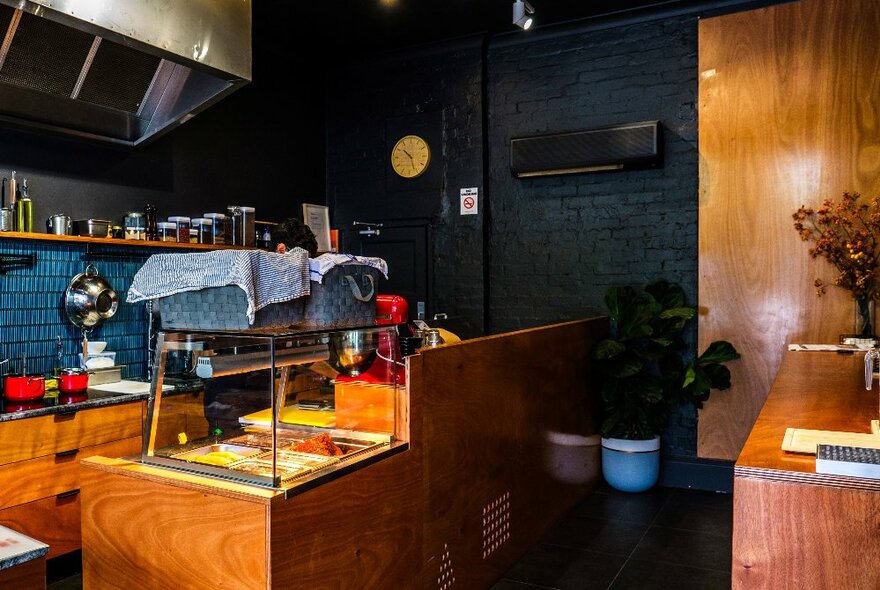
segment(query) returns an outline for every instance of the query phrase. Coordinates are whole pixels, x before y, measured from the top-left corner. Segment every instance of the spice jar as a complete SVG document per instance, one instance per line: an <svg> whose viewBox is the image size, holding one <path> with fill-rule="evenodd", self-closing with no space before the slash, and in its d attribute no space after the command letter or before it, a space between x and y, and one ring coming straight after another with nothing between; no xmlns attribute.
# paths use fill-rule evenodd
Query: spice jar
<svg viewBox="0 0 880 590"><path fill-rule="evenodd" d="M137 211L130 211L125 213L124 222L125 239L134 240L143 240L145 231L145 217L144 213Z"/></svg>
<svg viewBox="0 0 880 590"><path fill-rule="evenodd" d="M165 242L174 242L178 241L177 227L176 223L170 222L159 222L157 224L158 240Z"/></svg>
<svg viewBox="0 0 880 590"><path fill-rule="evenodd" d="M177 228L177 241L181 243L188 243L190 240L190 223L191 221L189 217L181 216L172 216L168 218L168 222L175 223Z"/></svg>
<svg viewBox="0 0 880 590"><path fill-rule="evenodd" d="M203 218L196 218L192 219L193 229L195 229L198 237L198 243L203 244L214 244L213 224L213 220L204 216Z"/></svg>
<svg viewBox="0 0 880 590"><path fill-rule="evenodd" d="M205 213L203 217L212 220L213 224L213 244L220 245L230 243L226 241L226 235L227 215L220 213Z"/></svg>
<svg viewBox="0 0 880 590"><path fill-rule="evenodd" d="M198 230L192 227L189 231L189 243L195 244L199 243L198 236Z"/></svg>

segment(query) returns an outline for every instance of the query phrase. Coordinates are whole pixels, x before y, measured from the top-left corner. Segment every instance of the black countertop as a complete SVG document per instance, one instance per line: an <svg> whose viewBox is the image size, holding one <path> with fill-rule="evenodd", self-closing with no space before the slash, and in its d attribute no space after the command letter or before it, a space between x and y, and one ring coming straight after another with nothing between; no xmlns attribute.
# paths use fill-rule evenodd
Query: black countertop
<svg viewBox="0 0 880 590"><path fill-rule="evenodd" d="M34 417L52 414L69 414L86 409L148 399L150 393L122 393L97 390L89 388L86 392L68 395L64 394L50 395L34 401L21 401L0 399L0 422Z"/></svg>

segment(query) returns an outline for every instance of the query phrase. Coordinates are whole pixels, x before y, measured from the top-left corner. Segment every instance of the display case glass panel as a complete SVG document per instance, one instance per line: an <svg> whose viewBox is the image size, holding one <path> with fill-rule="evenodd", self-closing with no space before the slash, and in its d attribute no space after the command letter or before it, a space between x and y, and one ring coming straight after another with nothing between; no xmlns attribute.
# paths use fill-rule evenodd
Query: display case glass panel
<svg viewBox="0 0 880 590"><path fill-rule="evenodd" d="M291 332L239 332L163 331L158 336L141 462L219 478L290 491L307 488L405 448L406 442L399 434L397 410L405 373L395 326L374 326L333 331Z"/></svg>

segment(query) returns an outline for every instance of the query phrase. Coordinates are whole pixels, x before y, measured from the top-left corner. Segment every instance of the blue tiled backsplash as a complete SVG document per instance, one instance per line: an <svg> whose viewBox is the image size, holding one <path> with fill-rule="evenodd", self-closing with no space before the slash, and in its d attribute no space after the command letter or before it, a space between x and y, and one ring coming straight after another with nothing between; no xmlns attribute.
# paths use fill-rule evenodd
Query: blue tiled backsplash
<svg viewBox="0 0 880 590"><path fill-rule="evenodd" d="M116 351L116 365L124 365L123 378L147 378L147 342L148 322L146 305L142 303L129 304L125 300L134 275L149 255L163 250L152 248L0 238L0 255L36 254L36 263L31 267L13 267L0 276L0 359L9 358L13 371L21 370L21 357L26 355L29 373L50 373L55 365L58 335L62 338L64 367L79 366L78 354L81 350L81 332L67 317L63 307L63 295L72 278L85 270L88 264L92 263L118 294L119 306L114 316L92 330L89 340L107 341L107 351ZM0 373L6 373L6 367L0 367Z"/></svg>

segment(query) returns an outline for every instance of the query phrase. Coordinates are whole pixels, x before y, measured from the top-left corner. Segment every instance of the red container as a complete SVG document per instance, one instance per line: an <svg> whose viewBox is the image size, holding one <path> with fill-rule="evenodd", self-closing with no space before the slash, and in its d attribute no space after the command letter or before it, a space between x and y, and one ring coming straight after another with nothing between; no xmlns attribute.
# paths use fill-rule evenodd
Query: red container
<svg viewBox="0 0 880 590"><path fill-rule="evenodd" d="M70 368L61 370L58 377L59 381L59 391L66 394L84 392L88 389L88 383L89 375L87 371L79 368Z"/></svg>
<svg viewBox="0 0 880 590"><path fill-rule="evenodd" d="M376 297L376 324L381 325L406 323L409 319L408 303L402 296L396 295L378 294Z"/></svg>
<svg viewBox="0 0 880 590"><path fill-rule="evenodd" d="M40 399L44 396L45 390L45 377L42 375L35 375L19 376L7 375L4 380L4 394L6 399L22 401L28 401Z"/></svg>

